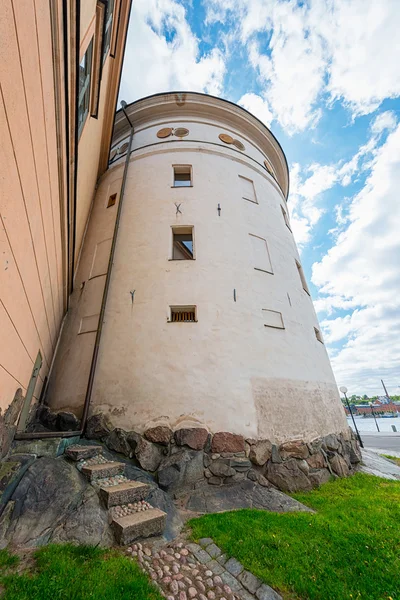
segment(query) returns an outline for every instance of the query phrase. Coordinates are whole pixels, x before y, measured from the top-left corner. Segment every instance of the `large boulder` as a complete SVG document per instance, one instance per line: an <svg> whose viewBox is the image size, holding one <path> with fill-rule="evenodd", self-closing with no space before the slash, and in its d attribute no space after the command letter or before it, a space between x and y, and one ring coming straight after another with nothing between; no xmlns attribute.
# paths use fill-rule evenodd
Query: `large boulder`
<svg viewBox="0 0 400 600"><path fill-rule="evenodd" d="M289 492L294 492L306 490L310 490L312 487L310 480L299 467L297 460L293 458L280 463L276 463L268 462L265 474L268 480L281 490Z"/></svg>
<svg viewBox="0 0 400 600"><path fill-rule="evenodd" d="M245 451L245 444L243 436L226 432L219 432L215 433L212 439L211 449L213 453L237 452L241 452Z"/></svg>
<svg viewBox="0 0 400 600"><path fill-rule="evenodd" d="M184 428L177 430L174 434L175 440L177 445L182 446L187 446L194 450L203 450L206 444L209 434L209 432L204 428Z"/></svg>
<svg viewBox="0 0 400 600"><path fill-rule="evenodd" d="M92 415L87 421L85 430L85 434L88 439L93 439L104 440L109 434L112 431L113 427L111 423L103 413L97 413L99 414Z"/></svg>
<svg viewBox="0 0 400 600"><path fill-rule="evenodd" d="M322 452L321 451L319 452L314 454L307 458L307 462L311 469L321 469L325 467L326 467L326 461L324 456Z"/></svg>
<svg viewBox="0 0 400 600"><path fill-rule="evenodd" d="M252 442L251 440L250 445L249 459L255 464L259 466L263 466L272 456L272 443L268 440L259 440Z"/></svg>
<svg viewBox="0 0 400 600"><path fill-rule="evenodd" d="M109 449L129 457L133 457L133 450L131 445L129 441L129 433L119 428L114 428L111 432L105 439L105 443Z"/></svg>
<svg viewBox="0 0 400 600"><path fill-rule="evenodd" d="M283 459L291 458L306 459L309 455L309 451L306 443L300 440L289 441L281 444L280 449L280 454Z"/></svg>
<svg viewBox="0 0 400 600"><path fill-rule="evenodd" d="M158 481L161 488L167 491L174 491L184 489L203 479L204 475L203 458L203 452L190 450L182 449L163 460L159 467L158 474Z"/></svg>
<svg viewBox="0 0 400 600"><path fill-rule="evenodd" d="M338 450L340 446L340 442L338 438L335 434L329 434L323 438L323 448L332 451L336 451Z"/></svg>
<svg viewBox="0 0 400 600"><path fill-rule="evenodd" d="M349 468L346 462L342 457L337 454L336 454L331 458L329 459L330 465L332 469L333 472L340 477L347 477L349 474Z"/></svg>
<svg viewBox="0 0 400 600"><path fill-rule="evenodd" d="M6 456L9 451L16 431L18 419L23 405L24 399L22 390L20 387L16 392L13 400L3 415L0 408L0 459L5 456Z"/></svg>
<svg viewBox="0 0 400 600"><path fill-rule="evenodd" d="M79 431L81 422L74 413L61 411L56 415L56 431Z"/></svg>
<svg viewBox="0 0 400 600"><path fill-rule="evenodd" d="M1 515L6 505L26 471L36 459L36 455L32 454L15 454L9 456L7 460L0 462L0 515Z"/></svg>
<svg viewBox="0 0 400 600"><path fill-rule="evenodd" d="M215 460L210 464L209 469L211 473L215 476L220 477L231 477L235 475L236 471L226 463L220 460Z"/></svg>
<svg viewBox="0 0 400 600"><path fill-rule="evenodd" d="M141 437L140 438L136 445L135 451L135 455L141 467L146 470L152 472L156 471L158 468L162 459L163 455L162 449L158 446L148 441L145 438Z"/></svg>
<svg viewBox="0 0 400 600"><path fill-rule="evenodd" d="M100 544L107 539L108 521L107 512L99 506L94 525L90 525L93 511L93 504L99 505L98 497L94 490L74 466L63 459L44 457L35 461L26 472L11 497L9 504L11 508L7 516L8 520L7 525L2 531L3 538L0 543L3 547L8 542L18 545L33 547L43 545L53 541L53 536L58 540L63 529L62 541L78 540L76 529L72 524L75 517L81 524L87 522L90 530L89 543ZM75 530L70 538L68 530ZM86 539L83 535L78 541ZM93 496L93 502L87 502Z"/></svg>
<svg viewBox="0 0 400 600"><path fill-rule="evenodd" d="M172 431L169 427L160 425L147 429L144 434L145 439L153 443L157 443L161 445L168 446L171 440L172 436Z"/></svg>
<svg viewBox="0 0 400 600"><path fill-rule="evenodd" d="M308 476L311 482L314 487L318 487L323 484L328 482L332 477L328 469L324 468L325 469L319 469L311 471L310 472Z"/></svg>

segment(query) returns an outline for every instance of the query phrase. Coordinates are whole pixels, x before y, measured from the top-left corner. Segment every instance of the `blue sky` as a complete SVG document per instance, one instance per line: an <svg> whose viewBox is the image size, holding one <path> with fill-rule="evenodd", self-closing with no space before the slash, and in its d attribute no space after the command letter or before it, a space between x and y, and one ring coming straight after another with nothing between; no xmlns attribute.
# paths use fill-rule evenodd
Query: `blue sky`
<svg viewBox="0 0 400 600"><path fill-rule="evenodd" d="M134 0L121 87L121 96L128 102L153 93L178 89L199 91L223 97L240 104L260 118L279 139L289 161L291 186L289 201L293 231L298 245L338 384L347 386L351 393L381 394L380 379L384 379L390 393L400 393L400 38L400 0L391 0Z"/></svg>

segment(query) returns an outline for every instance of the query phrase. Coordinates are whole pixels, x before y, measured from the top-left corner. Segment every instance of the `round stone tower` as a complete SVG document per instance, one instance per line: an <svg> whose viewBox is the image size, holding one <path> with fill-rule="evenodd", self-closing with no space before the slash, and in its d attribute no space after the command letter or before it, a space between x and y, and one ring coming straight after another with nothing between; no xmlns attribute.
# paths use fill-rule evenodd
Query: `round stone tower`
<svg viewBox="0 0 400 600"><path fill-rule="evenodd" d="M175 430L187 427L203 427L212 433L224 431L255 439L268 439L278 443L300 438L306 442L319 436L347 431L347 424L291 228L287 199L289 185L288 166L282 149L271 131L244 109L225 100L197 93L170 93L151 96L128 105L127 112L135 130L124 195L90 410L107 414L115 427L141 432L161 424ZM90 235L95 252L90 261L96 275L95 262L112 235L102 223L117 207L130 130L122 110L117 113L108 170L101 180L94 203Z"/></svg>

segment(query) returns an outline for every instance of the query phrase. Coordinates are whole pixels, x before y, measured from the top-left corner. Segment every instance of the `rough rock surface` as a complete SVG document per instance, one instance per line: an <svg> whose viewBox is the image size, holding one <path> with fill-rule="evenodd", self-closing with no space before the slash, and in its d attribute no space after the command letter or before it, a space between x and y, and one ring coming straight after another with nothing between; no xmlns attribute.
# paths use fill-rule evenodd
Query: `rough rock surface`
<svg viewBox="0 0 400 600"><path fill-rule="evenodd" d="M298 440L294 440L281 444L280 449L280 454L283 459L290 458L306 459L309 455L309 451L306 443L302 441Z"/></svg>
<svg viewBox="0 0 400 600"><path fill-rule="evenodd" d="M161 488L167 491L175 491L179 489L183 489L193 484L202 479L204 475L203 458L203 453L190 450L183 449L164 459L160 465L158 472L158 481Z"/></svg>
<svg viewBox="0 0 400 600"><path fill-rule="evenodd" d="M303 490L310 490L312 487L310 480L299 467L297 461L293 458L279 464L268 463L266 471L266 477L277 487L282 490L289 492L295 492Z"/></svg>
<svg viewBox="0 0 400 600"><path fill-rule="evenodd" d="M56 431L80 431L80 420L73 413L69 412L58 412L56 419Z"/></svg>
<svg viewBox="0 0 400 600"><path fill-rule="evenodd" d="M26 472L12 495L11 500L13 507L9 524L0 543L11 540L13 544L30 547L43 545L51 541L56 530L60 533L65 526L63 537L65 541L69 540L68 531L74 529L73 523L75 519L81 523L87 521L89 543L104 543L107 537L108 525L107 513L99 505L97 517L92 520L93 508L93 503L88 501L92 495L96 496L97 506L99 503L97 494L75 467L62 459L44 457L35 461Z"/></svg>
<svg viewBox="0 0 400 600"><path fill-rule="evenodd" d="M272 443L268 440L260 440L250 444L249 458L252 462L257 465L262 466L271 458L272 454Z"/></svg>
<svg viewBox="0 0 400 600"><path fill-rule="evenodd" d="M211 448L212 452L216 453L227 452L241 452L245 450L244 438L240 435L234 434L227 432L219 432L214 434L212 441Z"/></svg>
<svg viewBox="0 0 400 600"><path fill-rule="evenodd" d="M244 508L256 508L278 512L297 511L312 512L310 509L281 492L271 487L262 487L256 483L247 479L239 483L218 487L205 485L191 492L185 507L188 510L201 513L208 513L219 512Z"/></svg>
<svg viewBox="0 0 400 600"><path fill-rule="evenodd" d="M111 432L104 440L108 448L116 452L124 455L129 457L133 457L133 450L128 439L129 435L130 434L119 428L114 428Z"/></svg>
<svg viewBox="0 0 400 600"><path fill-rule="evenodd" d="M106 438L112 430L113 428L111 424L105 415L101 413L90 416L86 424L85 434L87 438L91 439L95 439L102 440Z"/></svg>
<svg viewBox="0 0 400 600"><path fill-rule="evenodd" d="M172 437L172 431L169 427L160 425L155 427L147 429L144 434L144 436L147 440L151 442L156 443L167 446L170 442Z"/></svg>
<svg viewBox="0 0 400 600"><path fill-rule="evenodd" d="M345 460L340 456L336 454L329 461L332 469L334 473L340 477L347 477L349 474L349 468Z"/></svg>
<svg viewBox="0 0 400 600"><path fill-rule="evenodd" d="M203 428L183 428L176 431L174 435L177 445L182 446L186 445L195 450L201 450L205 447L209 434L207 430Z"/></svg>
<svg viewBox="0 0 400 600"><path fill-rule="evenodd" d="M157 470L159 466L163 456L162 450L156 445L148 441L142 437L138 442L135 449L135 455L141 467L146 470L153 472Z"/></svg>
<svg viewBox="0 0 400 600"><path fill-rule="evenodd" d="M3 415L0 408L0 459L8 453L16 430L18 418L23 405L24 399L22 392L22 389L19 388L16 392L13 400Z"/></svg>
<svg viewBox="0 0 400 600"><path fill-rule="evenodd" d="M326 461L324 455L320 451L316 453L307 458L307 462L310 467L310 468L317 469L321 469L325 467L326 467Z"/></svg>
<svg viewBox="0 0 400 600"><path fill-rule="evenodd" d="M23 471L23 463L18 473L19 479L14 487L6 486L8 501L0 518L0 547L4 547L9 543L31 547L39 546L51 542L66 542L108 545L113 544L113 538L108 521L108 513L102 506L97 492L89 483L72 462L63 457L57 458L48 457L38 458L33 463L29 461L28 468ZM164 536L167 540L175 538L183 524L180 516L170 497L158 487L151 475L135 466L127 459L121 459L107 449L103 449L104 457L109 460L119 460L125 464L125 475L130 479L147 483L150 487L146 499L153 506L167 513L167 523ZM10 460L16 462L11 454ZM85 444L85 440L81 440L80 444ZM86 442L92 446L94 442Z"/></svg>

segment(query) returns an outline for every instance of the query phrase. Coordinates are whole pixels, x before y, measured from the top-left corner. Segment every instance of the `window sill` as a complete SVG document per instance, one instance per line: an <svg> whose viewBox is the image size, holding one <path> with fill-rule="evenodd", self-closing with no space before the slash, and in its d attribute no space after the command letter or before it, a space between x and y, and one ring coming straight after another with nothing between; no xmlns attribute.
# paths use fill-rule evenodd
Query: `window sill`
<svg viewBox="0 0 400 600"><path fill-rule="evenodd" d="M167 260L170 262L192 262L196 260L195 258L189 259L175 259L171 258Z"/></svg>
<svg viewBox="0 0 400 600"><path fill-rule="evenodd" d="M272 271L267 270L255 267L254 266L254 270L255 270L266 273L270 274L274 274L274 272Z"/></svg>
<svg viewBox="0 0 400 600"><path fill-rule="evenodd" d="M185 189L194 187L193 185L185 186L178 186L172 185L171 188L178 189Z"/></svg>

